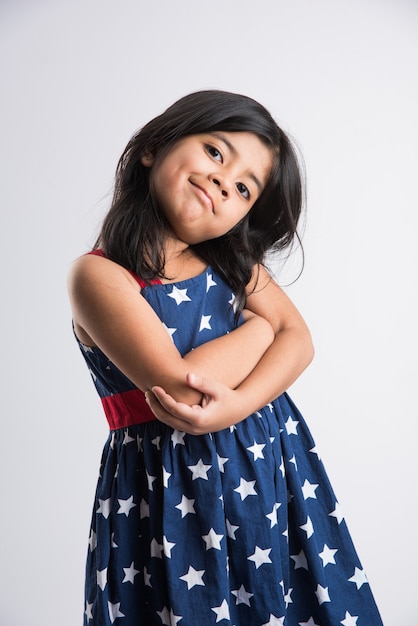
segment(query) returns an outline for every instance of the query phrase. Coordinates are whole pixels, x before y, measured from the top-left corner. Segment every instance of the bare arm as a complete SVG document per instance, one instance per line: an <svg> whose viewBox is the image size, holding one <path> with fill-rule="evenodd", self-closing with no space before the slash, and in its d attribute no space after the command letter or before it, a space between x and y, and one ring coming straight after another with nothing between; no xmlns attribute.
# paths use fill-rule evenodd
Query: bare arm
<svg viewBox="0 0 418 626"><path fill-rule="evenodd" d="M189 406L177 403L161 387L153 388L154 395L148 394L150 405L157 417L174 428L195 434L199 434L219 430L239 421L267 404L284 392L297 378L308 365L313 357L313 348L310 333L303 319L290 300L272 279L264 268L258 269L248 290L247 307L270 322L275 333L275 338L254 369L236 389L232 391L214 381L203 379L194 376L188 377L189 384L203 393L205 397L204 406Z"/></svg>
<svg viewBox="0 0 418 626"><path fill-rule="evenodd" d="M231 388L235 388L250 373L273 340L274 336L270 323L256 314L248 312L246 323L228 334L198 347L182 358L155 312L138 292L138 284L126 270L108 259L87 254L76 261L69 275L69 291L76 331L81 341L99 347L135 385L144 391L156 385L161 385L176 399L192 404L200 402L203 394L187 385L186 374L190 369L205 377L215 378Z"/></svg>

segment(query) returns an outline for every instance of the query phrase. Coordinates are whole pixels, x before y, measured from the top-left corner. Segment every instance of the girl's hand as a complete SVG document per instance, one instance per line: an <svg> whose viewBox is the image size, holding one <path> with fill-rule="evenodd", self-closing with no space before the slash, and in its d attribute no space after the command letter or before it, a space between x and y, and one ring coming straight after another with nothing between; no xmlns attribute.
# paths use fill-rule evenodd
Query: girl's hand
<svg viewBox="0 0 418 626"><path fill-rule="evenodd" d="M240 408L239 393L216 381L201 377L190 372L187 376L187 382L190 387L202 393L202 404L191 406L182 402L178 402L161 387L155 386L146 393L146 399L152 411L157 418L174 429L194 435L200 435L218 431L228 427L244 419L246 415L244 407Z"/></svg>

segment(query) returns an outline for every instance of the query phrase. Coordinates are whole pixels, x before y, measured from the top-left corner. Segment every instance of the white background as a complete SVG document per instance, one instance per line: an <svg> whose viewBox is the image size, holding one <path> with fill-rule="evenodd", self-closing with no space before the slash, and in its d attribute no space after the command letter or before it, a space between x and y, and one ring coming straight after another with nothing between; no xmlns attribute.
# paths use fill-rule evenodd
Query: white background
<svg viewBox="0 0 418 626"><path fill-rule="evenodd" d="M1 100L0 104L1 200L2 383L0 625L7 626L75 626L82 623L84 561L94 489L106 427L97 396L72 336L65 280L70 263L92 244L107 206L117 159L132 133L182 95L202 88L218 88L244 93L259 99L297 140L307 163L308 207L305 237L306 269L297 283L287 289L312 329L316 347L316 360L291 390L315 436L387 626L416 626L417 496L416 438L417 406L417 138L418 3L413 0L172 0L71 0L1 0L0 11ZM297 257L278 278L285 283L295 277Z"/></svg>

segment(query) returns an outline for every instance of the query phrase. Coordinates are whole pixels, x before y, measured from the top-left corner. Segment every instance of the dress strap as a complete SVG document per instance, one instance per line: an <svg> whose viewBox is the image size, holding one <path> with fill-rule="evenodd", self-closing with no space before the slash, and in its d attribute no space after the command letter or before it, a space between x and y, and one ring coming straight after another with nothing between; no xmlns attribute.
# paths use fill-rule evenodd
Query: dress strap
<svg viewBox="0 0 418 626"><path fill-rule="evenodd" d="M133 272L131 270L127 270L133 277L140 286L142 288L146 287L148 285L144 281ZM99 256L106 258L108 258L107 257L102 248L98 248L86 253L89 254ZM153 280L152 279L151 284L161 284L161 280Z"/></svg>

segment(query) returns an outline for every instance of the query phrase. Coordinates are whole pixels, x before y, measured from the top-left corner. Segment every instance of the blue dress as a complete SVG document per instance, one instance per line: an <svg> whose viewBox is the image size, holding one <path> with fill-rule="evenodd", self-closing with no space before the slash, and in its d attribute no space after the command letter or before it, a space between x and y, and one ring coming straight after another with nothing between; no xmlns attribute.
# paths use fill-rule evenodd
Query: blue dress
<svg viewBox="0 0 418 626"><path fill-rule="evenodd" d="M91 523L86 570L84 626L173 626L209 626L213 624L236 626L382 626L382 621L335 496L305 421L286 393L235 426L211 434L194 436L179 432L154 419L141 393L100 350L79 344L109 421L110 431L103 453ZM157 313L181 354L233 329L232 292L218 274L209 267L202 275L180 282L142 287L141 294Z"/></svg>

